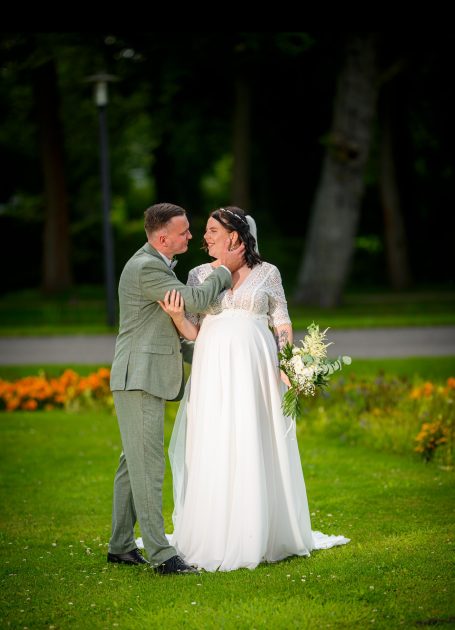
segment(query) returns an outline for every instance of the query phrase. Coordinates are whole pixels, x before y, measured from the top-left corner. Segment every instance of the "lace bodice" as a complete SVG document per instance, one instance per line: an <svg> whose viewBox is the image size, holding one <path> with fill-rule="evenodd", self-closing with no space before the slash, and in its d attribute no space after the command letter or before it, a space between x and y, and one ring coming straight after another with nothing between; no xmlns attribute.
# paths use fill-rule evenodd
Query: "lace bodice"
<svg viewBox="0 0 455 630"><path fill-rule="evenodd" d="M275 266L267 262L263 262L253 268L249 274L238 288L234 290L225 290L221 292L215 301L205 312L196 315L187 313L187 318L196 325L199 325L206 314L216 315L228 309L233 310L237 309L244 310L255 314L268 316L270 326L274 327L291 323L288 313L286 300L279 271ZM190 270L187 283L190 286L198 286L214 271L209 262Z"/></svg>

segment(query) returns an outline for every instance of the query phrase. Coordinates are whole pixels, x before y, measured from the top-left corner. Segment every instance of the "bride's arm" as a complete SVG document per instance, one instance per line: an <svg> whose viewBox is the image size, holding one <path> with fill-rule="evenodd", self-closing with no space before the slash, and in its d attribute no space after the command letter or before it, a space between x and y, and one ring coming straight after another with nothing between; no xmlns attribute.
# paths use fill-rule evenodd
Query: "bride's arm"
<svg viewBox="0 0 455 630"><path fill-rule="evenodd" d="M293 342L293 332L291 324L282 324L284 325L277 326L273 328L275 338L277 345L278 352L280 352L287 343L292 344ZM281 379L288 387L292 386L286 374L281 370Z"/></svg>
<svg viewBox="0 0 455 630"><path fill-rule="evenodd" d="M186 339L193 341L196 339L198 332L198 327L196 326L185 317L184 302L183 298L178 291L174 290L166 293L163 301L158 301L163 310L171 317L179 333Z"/></svg>
<svg viewBox="0 0 455 630"><path fill-rule="evenodd" d="M282 349L287 343L292 344L293 342L293 330L291 324L283 324L273 328L278 350L279 353Z"/></svg>
<svg viewBox="0 0 455 630"><path fill-rule="evenodd" d="M293 333L292 324L288 313L286 300L279 271L276 267L272 266L271 272L267 279L267 283L269 294L269 314L277 345L277 350L279 353L287 343L293 344ZM285 373L281 370L281 379L287 386L291 386L289 380Z"/></svg>

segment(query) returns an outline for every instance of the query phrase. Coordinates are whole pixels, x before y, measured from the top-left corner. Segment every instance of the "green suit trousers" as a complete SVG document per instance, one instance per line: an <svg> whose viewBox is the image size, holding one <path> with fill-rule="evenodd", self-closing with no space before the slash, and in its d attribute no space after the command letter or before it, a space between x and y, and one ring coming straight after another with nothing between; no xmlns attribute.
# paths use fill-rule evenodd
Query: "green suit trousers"
<svg viewBox="0 0 455 630"><path fill-rule="evenodd" d="M169 543L165 535L162 511L162 488L165 467L164 444L164 418L165 400L141 390L114 391L113 396L121 434L123 450L114 482L114 492L112 526L112 534L109 545L109 552L114 554L125 553L135 548L134 525L138 520L148 560L155 566L162 563L176 554L175 550Z"/></svg>

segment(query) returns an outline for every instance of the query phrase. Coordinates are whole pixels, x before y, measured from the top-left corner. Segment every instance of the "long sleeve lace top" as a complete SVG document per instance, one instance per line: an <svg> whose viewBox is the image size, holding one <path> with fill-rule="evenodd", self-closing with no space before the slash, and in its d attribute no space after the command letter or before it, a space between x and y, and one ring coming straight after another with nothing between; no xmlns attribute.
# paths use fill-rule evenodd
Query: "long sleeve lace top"
<svg viewBox="0 0 455 630"><path fill-rule="evenodd" d="M277 327L284 324L291 324L287 308L287 304L279 270L272 264L264 262L254 267L239 287L234 290L225 290L220 293L214 303L205 311L196 315L187 313L186 317L196 325L200 325L205 314L216 315L227 309L238 309L245 310L258 315L268 315L270 327ZM202 283L213 270L209 262L190 270L188 278L187 285L196 286Z"/></svg>

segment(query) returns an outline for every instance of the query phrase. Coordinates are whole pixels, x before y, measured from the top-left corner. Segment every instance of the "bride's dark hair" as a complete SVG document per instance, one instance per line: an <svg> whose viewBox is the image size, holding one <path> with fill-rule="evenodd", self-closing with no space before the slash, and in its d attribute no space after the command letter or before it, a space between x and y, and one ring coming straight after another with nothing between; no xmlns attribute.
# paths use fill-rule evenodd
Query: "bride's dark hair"
<svg viewBox="0 0 455 630"><path fill-rule="evenodd" d="M252 268L263 261L255 249L256 245L256 240L251 233L249 224L248 224L245 213L242 209L234 206L226 206L212 211L209 216L216 220L230 233L234 231L238 233L240 243L245 244L245 259L248 267ZM207 244L204 238L203 243L203 248L208 251Z"/></svg>

